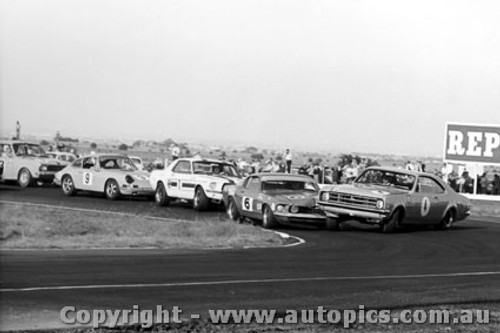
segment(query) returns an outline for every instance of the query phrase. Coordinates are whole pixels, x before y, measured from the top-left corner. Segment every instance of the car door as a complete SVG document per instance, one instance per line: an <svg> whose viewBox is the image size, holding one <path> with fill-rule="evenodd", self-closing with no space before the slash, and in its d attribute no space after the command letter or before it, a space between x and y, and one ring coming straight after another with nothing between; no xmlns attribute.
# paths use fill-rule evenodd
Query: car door
<svg viewBox="0 0 500 333"><path fill-rule="evenodd" d="M90 191L95 191L94 187L95 185L95 175L96 157L85 157L82 162L82 167L75 170L75 176L74 178L75 188Z"/></svg>
<svg viewBox="0 0 500 333"><path fill-rule="evenodd" d="M420 176L417 181L417 185L415 191L411 195L410 203L407 215L408 220L412 222L412 223L423 224L433 223L439 221L443 215L446 208L445 191L443 187L435 180L430 177L424 176Z"/></svg>
<svg viewBox="0 0 500 333"><path fill-rule="evenodd" d="M236 203L241 214L247 217L252 218L261 218L262 212L262 207L256 199L258 197L261 190L261 182L260 177L256 176L249 176L241 187L238 187L235 193L235 197Z"/></svg>
<svg viewBox="0 0 500 333"><path fill-rule="evenodd" d="M192 169L191 162L186 160L179 160L176 165L172 168L172 172L167 182L167 191L169 195L174 197L186 199L194 199L194 190L196 185L193 179Z"/></svg>

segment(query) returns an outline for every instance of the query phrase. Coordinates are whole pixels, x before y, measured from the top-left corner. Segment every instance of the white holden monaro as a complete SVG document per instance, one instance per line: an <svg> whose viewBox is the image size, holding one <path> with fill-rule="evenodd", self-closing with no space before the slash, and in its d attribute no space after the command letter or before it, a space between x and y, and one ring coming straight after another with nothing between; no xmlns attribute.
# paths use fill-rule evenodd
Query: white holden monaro
<svg viewBox="0 0 500 333"><path fill-rule="evenodd" d="M210 202L222 203L224 186L233 185L240 181L241 177L235 166L224 161L198 158L181 158L173 162L163 170L153 170L150 176L150 182L152 187L156 190L155 195L155 201L160 206L165 206L169 204L172 199L181 199L193 202L193 208L199 211L206 210Z"/></svg>

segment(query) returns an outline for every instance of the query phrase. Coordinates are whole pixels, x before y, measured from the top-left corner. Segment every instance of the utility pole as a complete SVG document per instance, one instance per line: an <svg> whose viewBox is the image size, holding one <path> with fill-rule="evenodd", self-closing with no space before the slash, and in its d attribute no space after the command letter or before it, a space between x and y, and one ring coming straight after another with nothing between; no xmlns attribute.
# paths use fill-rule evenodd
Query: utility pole
<svg viewBox="0 0 500 333"><path fill-rule="evenodd" d="M21 138L21 126L19 121L17 121L16 124L16 134L15 139L18 140Z"/></svg>

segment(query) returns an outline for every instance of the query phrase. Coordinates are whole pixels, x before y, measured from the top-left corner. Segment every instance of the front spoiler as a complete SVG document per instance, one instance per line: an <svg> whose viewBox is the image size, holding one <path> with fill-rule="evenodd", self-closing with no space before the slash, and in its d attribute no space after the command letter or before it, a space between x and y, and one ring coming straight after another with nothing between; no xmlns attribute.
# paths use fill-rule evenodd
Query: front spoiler
<svg viewBox="0 0 500 333"><path fill-rule="evenodd" d="M390 212L386 210L378 212L359 210L355 209L343 208L329 205L325 205L319 204L318 207L324 211L327 216L333 218L337 218L341 216L348 216L354 218L358 218L362 219L371 220L374 222L380 222L386 219L390 216Z"/></svg>

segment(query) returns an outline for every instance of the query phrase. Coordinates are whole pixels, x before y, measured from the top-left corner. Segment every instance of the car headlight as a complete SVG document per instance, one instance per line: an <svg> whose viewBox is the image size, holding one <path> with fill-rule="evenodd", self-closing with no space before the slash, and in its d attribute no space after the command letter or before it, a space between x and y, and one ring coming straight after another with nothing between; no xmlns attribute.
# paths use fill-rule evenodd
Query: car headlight
<svg viewBox="0 0 500 333"><path fill-rule="evenodd" d="M290 208L290 212L294 214L297 214L299 211L299 207L297 206L291 206Z"/></svg>
<svg viewBox="0 0 500 333"><path fill-rule="evenodd" d="M329 193L327 192L322 192L320 197L321 201L328 201L329 199Z"/></svg>
<svg viewBox="0 0 500 333"><path fill-rule="evenodd" d="M213 182L209 183L209 187L212 191L213 190L216 188L217 183L216 182Z"/></svg>
<svg viewBox="0 0 500 333"><path fill-rule="evenodd" d="M40 165L39 170L40 171L47 171L47 166L45 165Z"/></svg>
<svg viewBox="0 0 500 333"><path fill-rule="evenodd" d="M277 205L276 207L276 211L279 212L283 212L285 210L284 205Z"/></svg>
<svg viewBox="0 0 500 333"><path fill-rule="evenodd" d="M135 181L133 177L129 175L126 175L125 178L126 182L129 184L133 183Z"/></svg>
<svg viewBox="0 0 500 333"><path fill-rule="evenodd" d="M376 208L379 209L383 209L384 207L384 201L380 199L378 200L377 200L376 204Z"/></svg>

